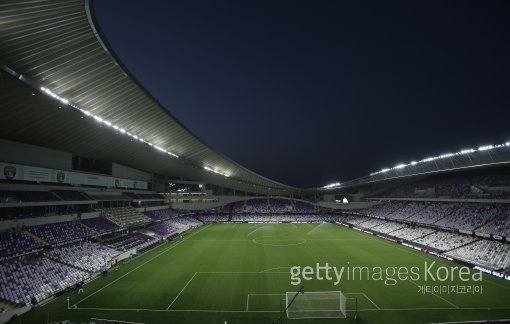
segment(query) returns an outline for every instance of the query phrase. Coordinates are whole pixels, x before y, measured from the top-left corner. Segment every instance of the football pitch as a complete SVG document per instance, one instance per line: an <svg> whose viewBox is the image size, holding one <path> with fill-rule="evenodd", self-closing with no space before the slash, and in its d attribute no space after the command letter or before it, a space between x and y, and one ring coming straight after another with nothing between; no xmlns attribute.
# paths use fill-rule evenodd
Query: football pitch
<svg viewBox="0 0 510 324"><path fill-rule="evenodd" d="M189 232L182 238L161 246L121 266L107 276L99 278L86 285L84 294L69 293L19 318L18 323L45 323L69 320L75 323L87 323L92 318L121 320L140 323L269 323L279 318L281 308L285 306L285 292L297 292L303 286L305 292L341 291L346 298L346 318L284 320L293 323L355 323L356 313L358 323L436 323L469 321L491 319L510 319L510 283L484 275L480 281L470 273L464 282L452 268L460 265L375 237L333 224L319 224L219 224L205 225ZM344 269L339 280L339 269Z"/></svg>

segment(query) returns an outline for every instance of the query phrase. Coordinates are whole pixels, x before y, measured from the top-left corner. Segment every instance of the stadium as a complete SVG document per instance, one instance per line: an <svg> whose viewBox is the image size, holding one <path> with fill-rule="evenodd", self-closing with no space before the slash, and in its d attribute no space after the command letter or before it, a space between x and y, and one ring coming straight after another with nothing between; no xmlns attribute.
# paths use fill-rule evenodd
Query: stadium
<svg viewBox="0 0 510 324"><path fill-rule="evenodd" d="M89 0L1 1L0 6L0 276L0 323L409 323L510 322L510 141L477 146L401 164L349 180L308 188L294 187L258 174L209 146L169 112L126 69L100 31Z"/></svg>

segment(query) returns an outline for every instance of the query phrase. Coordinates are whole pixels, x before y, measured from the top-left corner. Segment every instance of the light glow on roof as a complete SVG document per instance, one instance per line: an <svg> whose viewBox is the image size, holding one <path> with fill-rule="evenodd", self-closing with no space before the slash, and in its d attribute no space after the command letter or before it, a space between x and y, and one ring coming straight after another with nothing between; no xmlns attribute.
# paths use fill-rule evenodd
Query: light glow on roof
<svg viewBox="0 0 510 324"><path fill-rule="evenodd" d="M177 154L173 153L151 143L146 141L142 138L136 135L126 131L125 129L118 126L107 120L106 120L99 116L92 114L91 112L81 108L71 103L66 99L58 95L52 91L44 87L41 87L40 90L45 93L51 97L56 99L68 106L74 108L78 110L86 116L94 118L98 122L109 127L110 127L123 134L126 134L134 139L138 140L143 143L145 143L157 149L157 150L165 153L176 158L180 158Z"/></svg>
<svg viewBox="0 0 510 324"><path fill-rule="evenodd" d="M324 186L321 188L325 189L329 189L341 186L341 183L339 182L335 182L337 183L332 183Z"/></svg>
<svg viewBox="0 0 510 324"><path fill-rule="evenodd" d="M510 142L505 142L507 143L496 145L486 145L478 147L478 149L464 149L458 152L454 153L446 153L438 156L425 158L419 161L413 161L408 164L399 164L392 168L386 168L381 170L377 172L371 173L370 176L376 175L388 172L394 170L398 169L402 169L409 166L414 166L421 163L425 163L434 161L453 157L477 152L486 151L503 147L507 147L510 146Z"/></svg>
<svg viewBox="0 0 510 324"><path fill-rule="evenodd" d="M219 170L210 168L206 166L204 166L204 169L211 172L227 177L231 176L230 175L224 172L220 171Z"/></svg>
<svg viewBox="0 0 510 324"><path fill-rule="evenodd" d="M68 100L59 96L50 90L44 87L42 87L39 89L48 95L58 100L67 105L69 102Z"/></svg>

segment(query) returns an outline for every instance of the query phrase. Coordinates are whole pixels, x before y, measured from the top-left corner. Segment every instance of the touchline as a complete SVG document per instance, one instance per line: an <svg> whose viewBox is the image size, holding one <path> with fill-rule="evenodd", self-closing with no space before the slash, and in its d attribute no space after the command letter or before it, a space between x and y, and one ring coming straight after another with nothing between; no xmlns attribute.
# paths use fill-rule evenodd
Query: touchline
<svg viewBox="0 0 510 324"><path fill-rule="evenodd" d="M382 281L387 285L395 285L400 281L410 280L415 281L422 280L426 282L442 282L459 280L463 282L472 281L478 282L482 280L482 272L473 270L466 266L435 266L436 260L431 263L425 261L423 267L413 266L412 267L404 266L383 267L377 266L370 267L366 266L350 266L348 261L346 266L339 267L330 265L326 262L325 264L316 263L315 266L294 266L290 268L291 282L292 285L300 285L302 281L317 280L321 281L324 280L333 281L334 285L338 285L343 281L365 280Z"/></svg>

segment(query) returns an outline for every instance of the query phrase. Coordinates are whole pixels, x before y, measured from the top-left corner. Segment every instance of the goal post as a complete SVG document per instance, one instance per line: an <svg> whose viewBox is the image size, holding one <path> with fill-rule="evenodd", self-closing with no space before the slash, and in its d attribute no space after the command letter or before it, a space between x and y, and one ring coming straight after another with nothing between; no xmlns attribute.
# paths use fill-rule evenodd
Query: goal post
<svg viewBox="0 0 510 324"><path fill-rule="evenodd" d="M318 292L306 292L296 295L296 292L286 292L287 319L293 319L318 318L346 318L346 298L342 292L338 291L320 291ZM289 304L295 296L293 303Z"/></svg>

